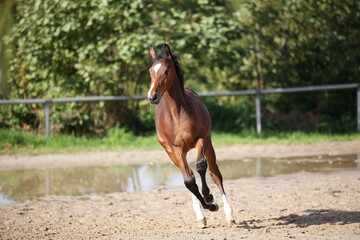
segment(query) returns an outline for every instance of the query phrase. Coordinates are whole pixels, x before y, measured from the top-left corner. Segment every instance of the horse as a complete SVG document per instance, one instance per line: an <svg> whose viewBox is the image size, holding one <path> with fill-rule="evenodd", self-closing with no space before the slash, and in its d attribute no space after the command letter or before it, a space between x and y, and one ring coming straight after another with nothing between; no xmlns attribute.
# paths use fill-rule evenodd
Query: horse
<svg viewBox="0 0 360 240"><path fill-rule="evenodd" d="M172 54L169 45L164 44L164 48L157 53L152 44L150 47L150 54L154 63L149 70L151 78L151 85L147 96L151 105L156 105L155 116L155 122L157 137L159 142L175 165L179 168L182 174L186 188L192 193L193 207L196 214L196 219L199 227L206 227L206 219L200 207L212 211L217 211L220 207L212 202L214 199L207 185L205 176L208 165L210 175L220 191L222 197L227 223L230 225L235 223L232 209L227 199L224 189L222 176L217 164L215 152L211 140L211 120L210 115L205 105L195 91L184 86L184 80L180 66L180 58L176 55ZM196 168L197 172L200 174L202 185L201 195L198 188L193 171L189 168L186 158L188 151L193 148L197 149Z"/></svg>

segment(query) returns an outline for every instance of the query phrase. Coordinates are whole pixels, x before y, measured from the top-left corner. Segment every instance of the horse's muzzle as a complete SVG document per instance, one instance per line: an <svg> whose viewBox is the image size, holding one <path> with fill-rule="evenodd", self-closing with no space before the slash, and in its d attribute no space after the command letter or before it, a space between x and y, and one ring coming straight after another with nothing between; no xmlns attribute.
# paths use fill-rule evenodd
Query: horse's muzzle
<svg viewBox="0 0 360 240"><path fill-rule="evenodd" d="M150 104L155 105L159 103L160 101L160 95L159 95L156 93L152 94L154 95L148 97L148 99L150 103Z"/></svg>

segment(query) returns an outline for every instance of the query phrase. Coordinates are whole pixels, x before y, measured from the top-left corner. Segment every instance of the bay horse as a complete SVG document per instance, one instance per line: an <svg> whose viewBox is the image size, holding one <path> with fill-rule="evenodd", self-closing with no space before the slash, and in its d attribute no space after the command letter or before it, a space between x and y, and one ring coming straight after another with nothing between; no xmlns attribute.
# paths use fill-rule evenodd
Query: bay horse
<svg viewBox="0 0 360 240"><path fill-rule="evenodd" d="M151 84L148 94L148 99L151 105L156 105L155 122L158 141L163 147L173 162L180 170L183 176L185 187L192 192L193 207L199 227L206 227L206 219L201 210L201 206L205 209L216 212L219 208L217 204L213 204L213 197L207 185L205 176L208 164L209 166L209 172L213 180L220 190L224 206L224 210L228 224L235 223L232 212L232 209L227 199L224 189L222 176L216 163L216 157L214 149L212 145L210 132L211 124L211 120L210 115L205 105L194 91L189 88L184 87L184 81L180 66L180 60L178 56L172 54L169 46L164 43L164 48L157 53L152 45L150 47L150 54L153 61L153 65L149 70L151 77ZM200 193L193 172L189 167L186 158L187 153L191 148L196 148L197 152L196 165L196 170L200 175L202 183L202 196Z"/></svg>

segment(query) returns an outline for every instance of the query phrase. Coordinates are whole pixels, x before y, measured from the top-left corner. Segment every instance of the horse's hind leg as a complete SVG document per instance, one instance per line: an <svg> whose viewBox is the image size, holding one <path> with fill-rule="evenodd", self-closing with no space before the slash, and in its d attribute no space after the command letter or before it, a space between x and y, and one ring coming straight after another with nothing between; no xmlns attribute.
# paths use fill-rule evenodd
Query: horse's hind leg
<svg viewBox="0 0 360 240"><path fill-rule="evenodd" d="M208 166L207 161L205 157L206 142L202 138L197 141L196 147L197 151L196 168L197 171L200 175L202 183L202 193L204 201L208 204L214 203L213 202L213 198L212 194L211 194L206 182L206 171Z"/></svg>
<svg viewBox="0 0 360 240"><path fill-rule="evenodd" d="M222 196L222 198L224 206L224 210L226 217L227 223L230 224L236 223L235 222L232 209L227 199L224 189L222 176L218 167L216 163L216 156L210 139L209 139L205 154L208 161L209 167L209 172L215 183L218 187Z"/></svg>

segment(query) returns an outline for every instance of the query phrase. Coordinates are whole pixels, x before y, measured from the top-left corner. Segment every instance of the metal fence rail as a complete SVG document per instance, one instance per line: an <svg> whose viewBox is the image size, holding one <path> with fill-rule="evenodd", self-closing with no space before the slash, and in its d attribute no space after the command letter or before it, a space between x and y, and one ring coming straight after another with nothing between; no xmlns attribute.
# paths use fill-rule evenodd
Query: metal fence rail
<svg viewBox="0 0 360 240"><path fill-rule="evenodd" d="M262 94L290 93L296 92L319 91L331 90L350 89L357 89L357 127L360 132L360 83L351 83L349 84L340 84L332 85L314 86L287 88L256 90L231 91L223 92L217 92L199 93L199 97L213 97L228 96L251 95L255 95L256 117L256 122L257 132L260 133L261 131L261 103L260 99ZM137 95L133 96L94 96L86 97L66 98L44 99L35 99L13 100L0 100L0 105L23 104L44 104L45 110L45 117L46 137L50 137L50 104L53 103L81 102L102 101L117 101L138 100L142 100L147 99L147 95Z"/></svg>

